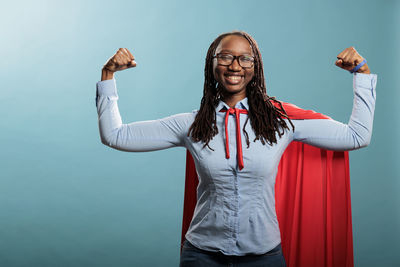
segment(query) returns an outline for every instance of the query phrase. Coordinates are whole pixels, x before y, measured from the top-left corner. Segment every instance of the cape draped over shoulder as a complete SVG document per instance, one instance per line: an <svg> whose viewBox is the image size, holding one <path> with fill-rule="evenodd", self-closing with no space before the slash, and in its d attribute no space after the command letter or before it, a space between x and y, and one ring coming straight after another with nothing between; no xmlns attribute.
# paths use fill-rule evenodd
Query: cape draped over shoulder
<svg viewBox="0 0 400 267"><path fill-rule="evenodd" d="M353 267L353 248L349 165L348 151L334 151L323 149L296 141L292 141L286 149L281 158L278 169L275 186L275 199L276 211L280 229L282 249L288 267L313 267L330 266ZM187 149L186 165L184 203L181 242L181 249L192 218L197 199L196 190L198 183L198 179L193 158ZM289 118L293 120L318 119L332 119L327 116L311 110L305 110L289 103L281 102ZM272 102L275 106L279 107L278 103Z"/></svg>

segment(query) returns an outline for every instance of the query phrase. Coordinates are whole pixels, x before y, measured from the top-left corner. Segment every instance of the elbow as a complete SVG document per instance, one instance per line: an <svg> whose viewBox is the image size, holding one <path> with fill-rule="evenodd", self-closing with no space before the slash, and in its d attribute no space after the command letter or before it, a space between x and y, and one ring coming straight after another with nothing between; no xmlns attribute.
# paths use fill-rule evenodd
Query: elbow
<svg viewBox="0 0 400 267"><path fill-rule="evenodd" d="M114 148L115 148L115 143L116 143L113 137L112 138L112 134L111 136L106 136L102 134L100 136L101 143L109 147Z"/></svg>
<svg viewBox="0 0 400 267"><path fill-rule="evenodd" d="M349 125L347 129L348 129L349 133L349 137L352 139L353 147L351 150L354 149L358 149L366 147L370 144L372 135L372 125L369 127L364 126L359 123L354 125L353 126L353 127Z"/></svg>
<svg viewBox="0 0 400 267"><path fill-rule="evenodd" d="M101 143L107 146L110 146L111 145L107 139L102 137L99 139L101 139Z"/></svg>
<svg viewBox="0 0 400 267"><path fill-rule="evenodd" d="M104 145L111 147L112 147L112 145L107 138L101 137L100 140L101 138L101 143Z"/></svg>
<svg viewBox="0 0 400 267"><path fill-rule="evenodd" d="M114 149L121 150L125 151L126 143L126 142L122 141L127 139L127 134L125 130L126 129L123 124L122 126L114 128L114 129L106 131L102 131L102 129L100 129L100 137L102 144Z"/></svg>
<svg viewBox="0 0 400 267"><path fill-rule="evenodd" d="M371 134L370 134L366 137L362 138L358 138L357 141L356 149L358 149L366 147L370 144L371 140Z"/></svg>
<svg viewBox="0 0 400 267"><path fill-rule="evenodd" d="M112 128L114 129L100 127L99 130L101 131L99 131L101 143L107 146L112 148L116 148L118 144L119 137L122 127L118 127Z"/></svg>
<svg viewBox="0 0 400 267"><path fill-rule="evenodd" d="M361 147L363 148L369 146L369 145L371 141L371 137L370 137L362 143Z"/></svg>

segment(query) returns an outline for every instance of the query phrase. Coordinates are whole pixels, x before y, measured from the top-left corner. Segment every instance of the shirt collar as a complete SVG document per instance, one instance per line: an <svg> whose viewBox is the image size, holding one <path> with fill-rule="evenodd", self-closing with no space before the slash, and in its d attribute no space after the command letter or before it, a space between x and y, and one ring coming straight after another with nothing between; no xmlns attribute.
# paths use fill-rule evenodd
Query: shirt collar
<svg viewBox="0 0 400 267"><path fill-rule="evenodd" d="M237 102L235 106L236 108L245 109L249 110L248 99L246 96L245 98ZM216 110L219 111L223 108L229 109L230 107L225 102L220 99L218 104Z"/></svg>

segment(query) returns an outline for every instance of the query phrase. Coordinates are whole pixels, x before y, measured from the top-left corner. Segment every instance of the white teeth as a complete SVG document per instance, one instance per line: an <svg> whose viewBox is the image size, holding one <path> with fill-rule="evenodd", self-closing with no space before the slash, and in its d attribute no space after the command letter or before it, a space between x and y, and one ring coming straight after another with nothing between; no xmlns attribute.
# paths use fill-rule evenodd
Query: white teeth
<svg viewBox="0 0 400 267"><path fill-rule="evenodd" d="M225 75L227 83L233 85L239 84L241 82L242 76L227 75L226 77Z"/></svg>
<svg viewBox="0 0 400 267"><path fill-rule="evenodd" d="M226 76L228 79L233 80L240 80L241 78L241 76Z"/></svg>

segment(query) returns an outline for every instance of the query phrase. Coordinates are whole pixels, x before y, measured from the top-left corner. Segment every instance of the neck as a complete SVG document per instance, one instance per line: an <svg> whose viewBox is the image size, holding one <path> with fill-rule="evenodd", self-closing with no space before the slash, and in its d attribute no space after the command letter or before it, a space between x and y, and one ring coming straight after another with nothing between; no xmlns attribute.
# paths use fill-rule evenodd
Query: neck
<svg viewBox="0 0 400 267"><path fill-rule="evenodd" d="M221 97L222 101L223 101L231 108L235 108L235 107L238 102L246 97L246 95L238 94L234 94L230 95L224 95Z"/></svg>

